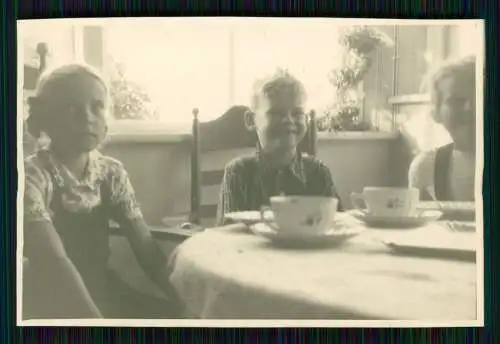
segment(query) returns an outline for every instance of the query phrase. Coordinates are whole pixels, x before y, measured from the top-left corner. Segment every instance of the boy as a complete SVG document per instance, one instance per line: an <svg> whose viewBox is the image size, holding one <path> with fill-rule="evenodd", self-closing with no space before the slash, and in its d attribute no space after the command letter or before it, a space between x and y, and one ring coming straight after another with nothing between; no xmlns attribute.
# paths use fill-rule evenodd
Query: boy
<svg viewBox="0 0 500 344"><path fill-rule="evenodd" d="M423 86L429 86L431 97L431 117L445 128L454 142L434 150L422 153L415 158L409 169L409 186L420 189L422 199L444 201L474 201L475 166L476 114L475 56L447 62L438 68L435 72L431 73L428 82Z"/></svg>
<svg viewBox="0 0 500 344"><path fill-rule="evenodd" d="M236 158L226 166L219 198L217 221L219 225L223 224L224 214L235 211L258 210L262 207L270 205L270 197L282 194L289 195L301 195L333 197L338 198L329 169L321 162L310 156L303 156L297 152L297 146L304 137L307 131L307 116L304 110L306 95L302 83L287 72L281 70L268 78L257 83L252 97L250 110L245 115L245 120L249 129L256 131L258 139L257 152L255 156Z"/></svg>

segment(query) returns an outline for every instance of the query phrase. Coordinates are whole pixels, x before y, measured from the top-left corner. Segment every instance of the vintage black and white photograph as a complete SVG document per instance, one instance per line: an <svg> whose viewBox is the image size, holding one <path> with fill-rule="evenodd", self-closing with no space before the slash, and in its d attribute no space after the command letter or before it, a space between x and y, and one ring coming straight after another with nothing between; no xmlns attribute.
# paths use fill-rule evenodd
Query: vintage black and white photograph
<svg viewBox="0 0 500 344"><path fill-rule="evenodd" d="M481 20L407 20L308 18L155 18L44 19L18 21L18 207L17 296L19 325L196 326L414 326L472 326L484 324L483 275L483 223L482 216L484 28Z"/></svg>

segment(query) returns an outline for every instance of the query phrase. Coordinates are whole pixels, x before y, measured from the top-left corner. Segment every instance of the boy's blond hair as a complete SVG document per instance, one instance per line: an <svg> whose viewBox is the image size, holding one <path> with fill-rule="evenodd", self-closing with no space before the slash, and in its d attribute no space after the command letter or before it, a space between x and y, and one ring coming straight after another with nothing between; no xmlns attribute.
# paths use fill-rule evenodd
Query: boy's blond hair
<svg viewBox="0 0 500 344"><path fill-rule="evenodd" d="M443 63L436 68L431 70L425 78L420 89L422 93L429 93L431 98L431 115L435 121L439 121L438 109L441 103L441 93L439 89L439 85L444 79L451 78L462 78L471 79L471 82L475 81L476 63L476 57L473 55L455 59L451 59Z"/></svg>
<svg viewBox="0 0 500 344"><path fill-rule="evenodd" d="M272 98L275 93L282 92L290 92L295 96L305 101L307 97L305 89L301 81L296 78L285 69L278 69L275 73L267 76L267 77L257 80L254 84L251 100L251 109L254 110L258 108L261 97Z"/></svg>

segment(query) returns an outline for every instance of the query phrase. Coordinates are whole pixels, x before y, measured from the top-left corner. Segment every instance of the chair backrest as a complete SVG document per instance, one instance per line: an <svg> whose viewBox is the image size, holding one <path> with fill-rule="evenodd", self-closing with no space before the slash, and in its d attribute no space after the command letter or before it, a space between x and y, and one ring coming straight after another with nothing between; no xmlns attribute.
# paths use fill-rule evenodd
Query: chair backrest
<svg viewBox="0 0 500 344"><path fill-rule="evenodd" d="M237 105L232 107L218 119L200 124L198 116L198 109L193 110L193 121L191 167L191 199L190 222L204 226L209 226L214 224L217 209L217 203L225 165L231 160L239 156L255 152L257 145L257 137L255 133L247 129L244 116L249 107ZM309 118L310 123L305 137L298 147L300 152L315 156L317 148L317 130L315 113L312 111Z"/></svg>
<svg viewBox="0 0 500 344"><path fill-rule="evenodd" d="M35 90L38 80L42 72L45 70L47 63L48 47L46 43L41 42L37 44L36 51L39 57L39 64L37 67L26 64L24 64L24 71L23 90Z"/></svg>
<svg viewBox="0 0 500 344"><path fill-rule="evenodd" d="M40 76L46 68L47 64L48 47L46 43L41 42L37 44L36 50L38 54L39 58L39 66L33 66L28 64L24 64L23 73L23 99L24 103L23 108L23 113L18 115L24 116L25 107L27 107L28 100L33 94L35 90ZM30 154L34 147L34 140L28 133L26 129L26 123L23 127L24 132L23 135L23 142L24 154L25 156Z"/></svg>

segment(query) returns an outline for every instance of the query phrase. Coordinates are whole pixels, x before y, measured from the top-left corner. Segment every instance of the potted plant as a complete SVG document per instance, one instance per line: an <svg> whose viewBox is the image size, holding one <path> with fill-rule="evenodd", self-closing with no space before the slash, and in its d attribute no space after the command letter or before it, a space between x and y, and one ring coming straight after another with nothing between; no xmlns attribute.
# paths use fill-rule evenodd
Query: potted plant
<svg viewBox="0 0 500 344"><path fill-rule="evenodd" d="M372 27L366 26L355 26L346 28L339 37L339 42L343 50L341 57L342 61L340 67L332 71L330 80L336 91L335 103L331 108L327 115L330 121L330 131L365 131L371 129L371 125L362 121L361 106L364 96L363 92L358 88L369 70L373 62L373 57L372 52L382 46L392 46L393 42L389 37L382 32Z"/></svg>

